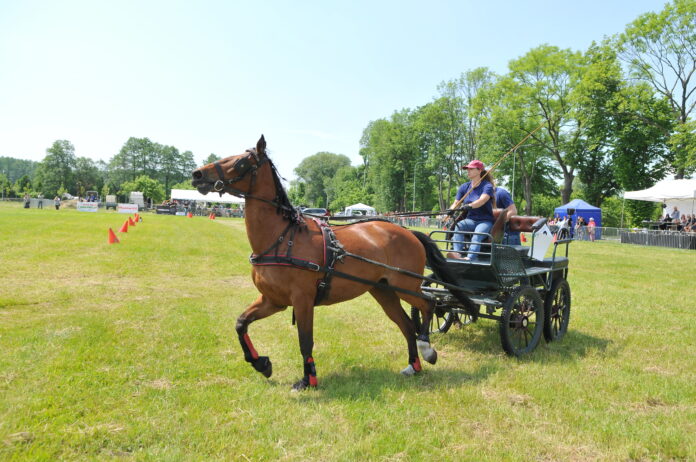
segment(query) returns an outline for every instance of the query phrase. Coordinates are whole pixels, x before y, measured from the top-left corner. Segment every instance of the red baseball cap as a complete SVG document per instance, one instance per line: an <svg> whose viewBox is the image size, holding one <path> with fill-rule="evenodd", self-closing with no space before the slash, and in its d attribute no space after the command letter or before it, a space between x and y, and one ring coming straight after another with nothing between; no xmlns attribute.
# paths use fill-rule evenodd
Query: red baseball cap
<svg viewBox="0 0 696 462"><path fill-rule="evenodd" d="M484 164L479 160L473 160L467 165L462 167L467 169L471 168L475 168L480 170L484 170L485 168Z"/></svg>

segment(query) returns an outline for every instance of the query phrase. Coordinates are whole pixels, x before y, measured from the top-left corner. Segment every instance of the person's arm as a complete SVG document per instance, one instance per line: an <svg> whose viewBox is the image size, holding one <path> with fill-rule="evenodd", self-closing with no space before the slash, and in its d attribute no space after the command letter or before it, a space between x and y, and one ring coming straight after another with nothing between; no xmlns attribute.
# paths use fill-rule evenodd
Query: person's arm
<svg viewBox="0 0 696 462"><path fill-rule="evenodd" d="M514 203L512 203L504 210L508 212L508 217L510 216L517 215L518 213L518 211Z"/></svg>
<svg viewBox="0 0 696 462"><path fill-rule="evenodd" d="M490 200L491 196L485 193L484 193L476 200L467 204L470 205L472 209L473 208L478 208L484 205Z"/></svg>

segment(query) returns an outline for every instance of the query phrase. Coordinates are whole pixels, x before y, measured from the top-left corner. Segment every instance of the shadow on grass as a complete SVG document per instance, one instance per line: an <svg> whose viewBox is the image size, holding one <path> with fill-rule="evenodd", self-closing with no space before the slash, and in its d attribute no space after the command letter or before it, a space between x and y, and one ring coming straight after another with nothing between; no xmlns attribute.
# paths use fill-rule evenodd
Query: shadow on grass
<svg viewBox="0 0 696 462"><path fill-rule="evenodd" d="M615 348L609 348L613 343L610 339L600 338L570 329L560 341L547 343L542 337L535 351L519 359L520 361L541 362L560 362L575 361L588 355L598 353L616 355ZM484 320L461 328L452 327L446 334L435 334L431 336L431 340L435 346L445 345L449 348L461 351L470 351L486 355L494 355L503 351L500 338L498 323Z"/></svg>
<svg viewBox="0 0 696 462"><path fill-rule="evenodd" d="M465 372L460 369L429 366L419 375L411 377L406 377L400 374L397 370L381 368L353 368L340 373L332 373L319 377L321 384L321 399L380 400L383 396L384 400L393 400L389 396L393 393L407 392L412 393L426 392L430 393L436 390L461 389L461 385L475 385L485 381L498 370L498 365L486 364L478 368L473 372ZM306 397L315 401L316 397L310 394Z"/></svg>

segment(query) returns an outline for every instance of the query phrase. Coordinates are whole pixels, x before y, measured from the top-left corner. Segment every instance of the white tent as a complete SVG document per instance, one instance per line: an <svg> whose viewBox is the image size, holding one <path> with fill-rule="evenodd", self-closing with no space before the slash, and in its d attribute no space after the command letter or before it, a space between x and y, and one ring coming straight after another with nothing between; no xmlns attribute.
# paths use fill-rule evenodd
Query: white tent
<svg viewBox="0 0 696 462"><path fill-rule="evenodd" d="M217 203L223 203L242 204L242 207L245 202L244 198L240 198L224 192L221 197L219 193L211 192L205 195L201 194L196 190L191 190L171 189L171 199L190 201Z"/></svg>
<svg viewBox="0 0 696 462"><path fill-rule="evenodd" d="M624 199L640 200L654 202L662 202L666 204L667 210L671 211L675 205L681 213L696 214L696 179L680 179L678 180L662 180L652 187L644 190L625 192Z"/></svg>
<svg viewBox="0 0 696 462"><path fill-rule="evenodd" d="M376 215L376 212L374 208L368 205L362 203L358 203L346 207L344 211L344 216L363 215Z"/></svg>

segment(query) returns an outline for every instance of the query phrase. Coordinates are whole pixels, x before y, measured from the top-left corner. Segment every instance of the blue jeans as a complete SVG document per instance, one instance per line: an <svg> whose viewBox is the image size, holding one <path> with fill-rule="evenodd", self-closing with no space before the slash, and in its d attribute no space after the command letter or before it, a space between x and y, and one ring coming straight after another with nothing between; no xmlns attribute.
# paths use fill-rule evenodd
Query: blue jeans
<svg viewBox="0 0 696 462"><path fill-rule="evenodd" d="M493 226L493 221L475 221L468 218L459 222L456 227L456 231L484 233L489 233ZM476 234L471 236L471 242L468 255L469 259L473 261L478 259L478 254L474 252L480 252L481 244L488 236ZM453 247L455 251L459 251L463 250L463 242L466 236L462 234L455 234L453 238L454 243Z"/></svg>

